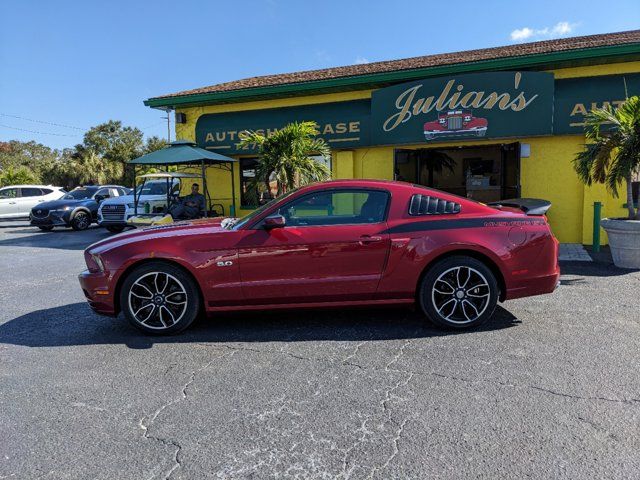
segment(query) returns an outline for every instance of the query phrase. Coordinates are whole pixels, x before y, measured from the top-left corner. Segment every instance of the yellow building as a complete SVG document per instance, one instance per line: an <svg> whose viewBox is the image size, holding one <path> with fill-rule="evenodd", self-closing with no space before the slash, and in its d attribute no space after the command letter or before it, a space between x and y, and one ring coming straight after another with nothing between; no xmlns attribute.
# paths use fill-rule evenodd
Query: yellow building
<svg viewBox="0 0 640 480"><path fill-rule="evenodd" d="M603 216L625 216L624 198L612 198L602 186L583 187L574 172L571 160L584 144L583 117L591 108L619 104L626 96L640 95L640 30L627 32L572 38L318 70L250 78L147 99L145 105L176 112L176 139L196 141L199 146L239 159L235 174L237 216L254 209L257 196L248 190L256 161L255 152L240 147L239 138L245 130L258 130L266 134L292 121L314 120L319 124L319 133L332 148L330 167L334 178L366 178L397 179L423 184L486 202L515 197L536 197L550 200L553 205L548 215L554 231L561 242L591 243L594 201L603 202ZM228 172L211 170L207 181L213 202L224 204L228 215L231 204L231 182Z"/></svg>

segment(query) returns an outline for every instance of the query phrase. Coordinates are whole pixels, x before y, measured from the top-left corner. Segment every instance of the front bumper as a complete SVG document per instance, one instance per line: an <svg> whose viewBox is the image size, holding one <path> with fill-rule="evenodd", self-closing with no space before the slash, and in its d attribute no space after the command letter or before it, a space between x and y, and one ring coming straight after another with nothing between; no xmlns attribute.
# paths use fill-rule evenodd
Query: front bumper
<svg viewBox="0 0 640 480"><path fill-rule="evenodd" d="M51 212L47 216L43 217L38 217L31 214L29 218L30 218L30 224L34 226L69 226L69 214L68 212L57 214L59 213Z"/></svg>
<svg viewBox="0 0 640 480"><path fill-rule="evenodd" d="M79 274L78 278L82 289L87 300L91 308L97 313L109 316L117 316L115 305L115 296L110 287L111 284L109 275L103 272L92 272L85 270Z"/></svg>

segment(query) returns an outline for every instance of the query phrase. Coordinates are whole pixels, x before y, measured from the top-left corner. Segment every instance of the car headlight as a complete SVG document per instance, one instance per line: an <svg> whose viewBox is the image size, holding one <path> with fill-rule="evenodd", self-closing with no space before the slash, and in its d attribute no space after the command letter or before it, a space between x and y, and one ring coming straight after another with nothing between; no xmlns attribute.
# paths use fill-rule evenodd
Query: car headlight
<svg viewBox="0 0 640 480"><path fill-rule="evenodd" d="M104 264L102 260L99 255L92 254L91 256L94 261L102 273L103 272L105 271Z"/></svg>
<svg viewBox="0 0 640 480"><path fill-rule="evenodd" d="M129 203L125 206L127 206L127 208L131 209L135 208L135 203Z"/></svg>
<svg viewBox="0 0 640 480"><path fill-rule="evenodd" d="M61 209L57 209L50 211L53 213L63 213L67 211L71 210L71 207L67 206Z"/></svg>

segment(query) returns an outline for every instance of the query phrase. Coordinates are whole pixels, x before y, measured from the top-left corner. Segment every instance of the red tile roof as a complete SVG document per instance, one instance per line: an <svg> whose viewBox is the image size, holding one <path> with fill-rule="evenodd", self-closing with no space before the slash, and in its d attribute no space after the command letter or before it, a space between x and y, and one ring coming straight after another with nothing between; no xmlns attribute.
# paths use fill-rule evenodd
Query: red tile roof
<svg viewBox="0 0 640 480"><path fill-rule="evenodd" d="M240 90L259 87L291 84L387 72L408 70L496 59L575 50L635 43L640 43L640 29L624 32L575 37L527 43L498 47L424 56L323 69L253 77L174 93L154 98L164 98Z"/></svg>

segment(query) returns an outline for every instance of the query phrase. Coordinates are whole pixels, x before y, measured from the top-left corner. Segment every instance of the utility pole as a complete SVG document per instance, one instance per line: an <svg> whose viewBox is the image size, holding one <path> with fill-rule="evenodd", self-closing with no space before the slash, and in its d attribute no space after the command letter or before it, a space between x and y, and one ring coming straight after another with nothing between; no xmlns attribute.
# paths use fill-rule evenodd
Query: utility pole
<svg viewBox="0 0 640 480"><path fill-rule="evenodd" d="M168 107L165 111L166 115L166 117L162 117L162 118L167 120L167 143L170 143L171 141L170 121L170 111L171 111Z"/></svg>

